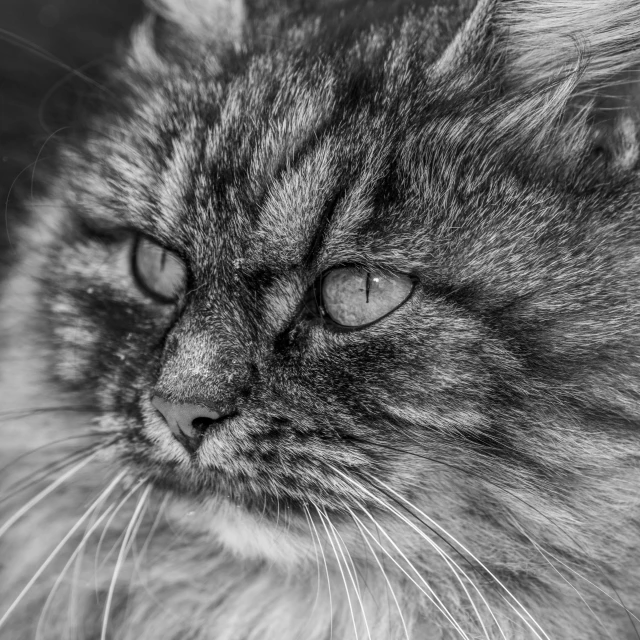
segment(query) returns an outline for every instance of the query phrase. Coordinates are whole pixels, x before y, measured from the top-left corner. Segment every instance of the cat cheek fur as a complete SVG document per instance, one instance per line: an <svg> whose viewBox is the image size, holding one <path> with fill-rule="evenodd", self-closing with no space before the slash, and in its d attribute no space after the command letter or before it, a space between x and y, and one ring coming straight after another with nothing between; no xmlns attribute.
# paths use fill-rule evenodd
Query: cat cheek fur
<svg viewBox="0 0 640 640"><path fill-rule="evenodd" d="M633 638L640 580L638 399L640 299L637 71L640 65L640 4L631 0L480 0L451 40L467 4L442 9L407 7L403 1L294 3L199 0L153 0L152 13L135 31L109 86L119 103L92 117L83 136L63 148L60 174L21 240L22 259L4 288L0 393L10 417L2 420L4 474L1 535L0 601L17 604L0 623L2 639L51 638L146 640L328 640L480 637L511 640ZM389 317L361 331L343 332L323 319L314 286L323 272L348 263L416 276L419 283L412 296ZM130 271L132 245L140 232L177 252L189 267L188 290L175 306L145 297ZM223 410L228 419L207 431L195 453L178 443L150 400L155 393L176 404L205 402ZM31 497L32 483L52 491L14 522L10 519ZM60 486L47 484L50 472L73 475ZM49 555L71 530L69 549Z"/></svg>

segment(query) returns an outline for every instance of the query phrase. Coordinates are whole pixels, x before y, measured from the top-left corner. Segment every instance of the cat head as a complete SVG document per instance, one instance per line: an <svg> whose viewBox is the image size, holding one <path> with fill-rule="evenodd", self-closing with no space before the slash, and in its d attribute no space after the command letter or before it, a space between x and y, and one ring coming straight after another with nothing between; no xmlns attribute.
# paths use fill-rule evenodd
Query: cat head
<svg viewBox="0 0 640 640"><path fill-rule="evenodd" d="M619 475L637 448L635 389L639 276L633 238L638 203L635 74L638 67L640 9L635 2L481 2L465 21L462 10L397 7L394 22L360 12L353 2L320 7L306 19L293 6L266 20L257 5L247 14L237 2L166 0L133 37L101 114L89 119L84 134L64 152L64 168L55 190L56 212L49 212L42 305L50 312L56 377L96 403L105 433L116 434L112 455L131 473L186 499L220 504L227 514L214 525L230 545L242 535L224 523L241 521L255 533L288 522L288 541L309 539L308 523L335 523L347 541L373 526L368 517L403 535L407 548L429 568L442 563L415 532L415 515L447 531L490 566L518 582L524 561L542 576L546 563L532 558L532 543L560 545L566 558L582 558L612 521L623 522L629 481Z"/></svg>

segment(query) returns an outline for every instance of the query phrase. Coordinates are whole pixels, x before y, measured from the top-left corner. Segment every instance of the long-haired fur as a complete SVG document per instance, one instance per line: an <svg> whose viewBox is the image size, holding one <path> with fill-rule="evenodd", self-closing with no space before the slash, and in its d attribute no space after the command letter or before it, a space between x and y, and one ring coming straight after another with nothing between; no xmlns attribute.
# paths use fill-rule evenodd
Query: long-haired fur
<svg viewBox="0 0 640 640"><path fill-rule="evenodd" d="M636 71L640 62L640 13L634 2L492 0L435 7L432 2L220 2L163 0L134 32L107 84L103 105L82 120L63 146L47 197L33 203L34 223L22 231L21 260L3 290L0 367L2 491L0 498L0 637L15 639L376 640L478 638L489 640L624 640L639 637L640 283ZM375 323L347 331L329 318L321 295L327 273L354 268L412 284L411 295ZM175 304L148 293L134 267L141 237L160 244L186 265L185 289ZM207 404L227 416L190 451L178 441L151 402L157 395L176 405Z"/></svg>

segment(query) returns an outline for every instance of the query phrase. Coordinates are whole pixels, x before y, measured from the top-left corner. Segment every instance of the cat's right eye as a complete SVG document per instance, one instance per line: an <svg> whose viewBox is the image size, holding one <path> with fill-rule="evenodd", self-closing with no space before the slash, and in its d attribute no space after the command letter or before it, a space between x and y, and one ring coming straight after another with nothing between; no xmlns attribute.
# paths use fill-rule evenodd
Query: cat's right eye
<svg viewBox="0 0 640 640"><path fill-rule="evenodd" d="M162 302L167 304L176 302L185 290L187 274L187 270L183 261L173 252L145 236L140 236L135 244L133 258L133 273L139 285L146 293Z"/></svg>
<svg viewBox="0 0 640 640"><path fill-rule="evenodd" d="M387 316L407 301L413 292L416 282L415 278L406 274L388 274L381 271L370 271L358 266L337 267L324 274L321 281L321 312L338 327L346 329L364 328Z"/></svg>

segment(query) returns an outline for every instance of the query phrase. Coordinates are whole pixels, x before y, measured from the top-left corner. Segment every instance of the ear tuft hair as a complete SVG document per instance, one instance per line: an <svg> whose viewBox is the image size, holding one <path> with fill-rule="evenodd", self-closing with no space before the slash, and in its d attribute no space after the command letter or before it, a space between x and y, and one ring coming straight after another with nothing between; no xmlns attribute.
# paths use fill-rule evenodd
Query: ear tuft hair
<svg viewBox="0 0 640 640"><path fill-rule="evenodd" d="M580 84L590 92L614 83L620 75L631 69L640 67L640 2L636 0L503 0L497 7L495 22L505 37L507 58L511 76L520 86L529 87L544 83L555 76L582 66Z"/></svg>
<svg viewBox="0 0 640 640"><path fill-rule="evenodd" d="M604 152L610 167L625 171L636 166L639 157L638 134L640 122L640 0L503 0L498 4L494 20L504 56L507 88L520 92L539 89L567 75L575 75L575 89L567 104L574 113L585 105L589 107L590 139L592 152Z"/></svg>
<svg viewBox="0 0 640 640"><path fill-rule="evenodd" d="M201 41L216 42L222 44L236 44L240 41L245 20L245 6L243 0L146 0L147 5L156 13L168 21L178 26L187 33L194 35Z"/></svg>
<svg viewBox="0 0 640 640"><path fill-rule="evenodd" d="M505 113L505 126L517 127L518 135L530 136L535 150L546 149L545 163L554 162L549 154L555 154L555 163L564 164L570 157L577 172L589 166L626 171L634 169L640 159L640 0L477 0L474 11L436 65L435 70L457 84L483 86L492 85L497 95L513 107Z"/></svg>

